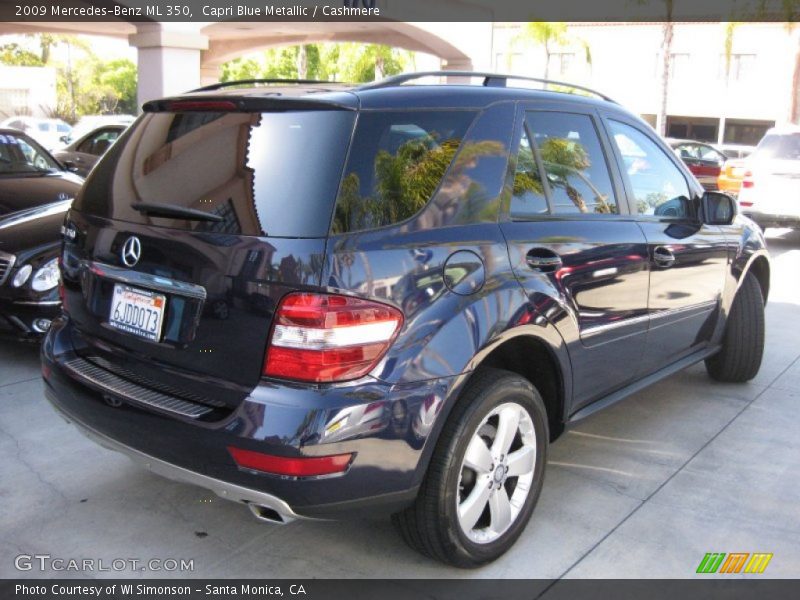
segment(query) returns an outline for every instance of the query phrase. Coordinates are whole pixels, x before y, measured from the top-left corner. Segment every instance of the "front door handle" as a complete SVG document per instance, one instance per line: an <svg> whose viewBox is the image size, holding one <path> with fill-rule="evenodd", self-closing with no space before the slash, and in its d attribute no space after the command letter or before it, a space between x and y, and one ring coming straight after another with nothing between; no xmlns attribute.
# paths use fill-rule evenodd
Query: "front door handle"
<svg viewBox="0 0 800 600"><path fill-rule="evenodd" d="M563 266L563 262L560 256L551 250L544 248L533 248L526 254L526 263L530 268L544 272L552 272L559 269Z"/></svg>
<svg viewBox="0 0 800 600"><path fill-rule="evenodd" d="M676 262L676 258L671 249L665 246L657 246L654 250L653 257L656 264L663 268L669 268Z"/></svg>

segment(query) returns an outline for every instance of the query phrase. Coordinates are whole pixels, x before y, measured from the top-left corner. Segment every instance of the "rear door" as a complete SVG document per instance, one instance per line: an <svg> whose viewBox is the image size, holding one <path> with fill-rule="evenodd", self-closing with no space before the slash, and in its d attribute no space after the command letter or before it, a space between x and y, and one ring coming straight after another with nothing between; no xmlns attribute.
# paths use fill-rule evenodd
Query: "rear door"
<svg viewBox="0 0 800 600"><path fill-rule="evenodd" d="M652 372L706 346L714 329L725 279L728 253L724 235L720 227L705 225L699 218L701 190L685 176L675 155L640 123L615 114L605 120L623 175L626 191L637 221L647 240L650 277L648 306L649 328L643 366L645 373Z"/></svg>
<svg viewBox="0 0 800 600"><path fill-rule="evenodd" d="M521 111L517 164L509 216L500 226L507 240L515 274L528 293L531 304L553 321L568 345L574 372L574 410L632 381L638 372L646 336L648 282L646 241L642 231L627 212L621 182L594 110L579 107L534 105ZM560 307L552 307L552 297L557 298Z"/></svg>
<svg viewBox="0 0 800 600"><path fill-rule="evenodd" d="M235 404L259 381L273 310L286 292L319 286L327 233L355 113L347 110L288 110L277 112L178 111L146 114L113 146L90 175L68 218L75 239L66 242L64 258L65 305L72 322L78 351L104 368L126 377L134 374L151 385Z"/></svg>

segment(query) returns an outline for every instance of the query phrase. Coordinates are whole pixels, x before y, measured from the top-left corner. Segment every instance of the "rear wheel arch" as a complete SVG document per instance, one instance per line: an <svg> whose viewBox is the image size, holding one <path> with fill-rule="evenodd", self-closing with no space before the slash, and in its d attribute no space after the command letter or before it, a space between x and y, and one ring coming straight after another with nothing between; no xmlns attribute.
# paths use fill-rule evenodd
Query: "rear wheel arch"
<svg viewBox="0 0 800 600"><path fill-rule="evenodd" d="M508 371L519 375L529 381L541 394L548 416L550 441L557 439L564 429L566 417L565 408L569 378L561 361L549 342L535 335L529 334L519 334L501 342L480 358L464 385L465 387L477 373L488 368Z"/></svg>

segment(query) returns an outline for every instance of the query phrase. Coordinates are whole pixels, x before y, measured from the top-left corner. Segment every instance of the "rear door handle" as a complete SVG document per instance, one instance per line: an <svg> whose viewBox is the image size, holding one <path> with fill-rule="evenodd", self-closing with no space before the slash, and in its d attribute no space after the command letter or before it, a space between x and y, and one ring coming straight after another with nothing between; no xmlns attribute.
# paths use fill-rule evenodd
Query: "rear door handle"
<svg viewBox="0 0 800 600"><path fill-rule="evenodd" d="M671 249L665 246L657 246L654 250L653 257L656 264L661 267L666 268L673 266L676 260L675 256Z"/></svg>
<svg viewBox="0 0 800 600"><path fill-rule="evenodd" d="M526 254L526 262L530 268L544 272L551 272L563 267L563 262L560 256L549 249L543 248L533 248Z"/></svg>

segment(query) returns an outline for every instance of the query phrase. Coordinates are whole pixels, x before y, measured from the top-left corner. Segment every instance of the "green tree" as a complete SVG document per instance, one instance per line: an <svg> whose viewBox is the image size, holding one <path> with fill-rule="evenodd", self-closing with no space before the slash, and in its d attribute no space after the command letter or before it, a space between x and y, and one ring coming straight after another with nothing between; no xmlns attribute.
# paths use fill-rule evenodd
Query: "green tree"
<svg viewBox="0 0 800 600"><path fill-rule="evenodd" d="M223 64L221 81L264 78L271 79L310 79L355 82L366 82L402 72L408 64L414 64L411 52L380 45L349 43L324 43L268 49L256 56L241 57Z"/></svg>
<svg viewBox="0 0 800 600"><path fill-rule="evenodd" d="M138 107L137 98L138 76L137 66L131 61L127 59L116 59L102 63L99 72L98 83L103 91L106 103L100 107L102 112L112 112L128 114L136 114Z"/></svg>
<svg viewBox="0 0 800 600"><path fill-rule="evenodd" d="M11 43L0 46L0 63L11 66L32 66L39 67L44 65L39 55L23 47L16 43Z"/></svg>
<svg viewBox="0 0 800 600"><path fill-rule="evenodd" d="M253 79L260 76L261 66L257 60L250 58L239 57L223 64L221 68L221 81L224 82L247 79Z"/></svg>

